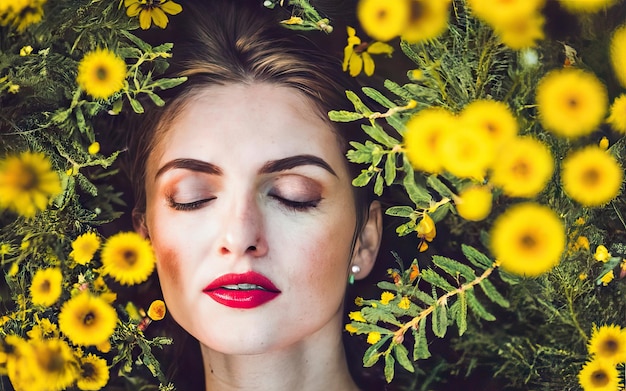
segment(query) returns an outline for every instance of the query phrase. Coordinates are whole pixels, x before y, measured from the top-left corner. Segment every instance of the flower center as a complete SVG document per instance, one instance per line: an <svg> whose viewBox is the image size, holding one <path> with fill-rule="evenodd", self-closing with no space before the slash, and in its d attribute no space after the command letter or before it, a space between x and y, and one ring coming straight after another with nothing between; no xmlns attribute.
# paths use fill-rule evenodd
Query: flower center
<svg viewBox="0 0 626 391"><path fill-rule="evenodd" d="M39 179L36 172L33 167L27 165L27 166L22 167L21 175L17 179L17 186L21 188L24 191L30 191L37 188L39 184Z"/></svg>
<svg viewBox="0 0 626 391"><path fill-rule="evenodd" d="M577 108L579 104L578 100L574 97L570 97L566 102L568 107L573 110L577 109Z"/></svg>
<svg viewBox="0 0 626 391"><path fill-rule="evenodd" d="M126 263L131 266L135 264L137 261L137 255L134 251L130 250L126 250L123 254L123 257Z"/></svg>
<svg viewBox="0 0 626 391"><path fill-rule="evenodd" d="M40 288L41 292L45 293L49 293L51 288L51 284L49 280L46 280L41 283Z"/></svg>
<svg viewBox="0 0 626 391"><path fill-rule="evenodd" d="M83 324L87 326L89 326L93 324L96 318L96 317L93 312L90 312L86 314L83 319Z"/></svg>
<svg viewBox="0 0 626 391"><path fill-rule="evenodd" d="M82 370L81 376L88 379L94 377L96 374L96 370L93 364L91 363L83 363L81 367L81 372Z"/></svg>
<svg viewBox="0 0 626 391"><path fill-rule="evenodd" d="M96 78L101 81L106 81L108 77L108 71L105 67L101 66L100 66L95 70Z"/></svg>
<svg viewBox="0 0 626 391"><path fill-rule="evenodd" d="M526 161L518 161L513 165L512 170L513 174L518 177L522 177L524 178L528 177L528 176L530 172L530 168Z"/></svg>
<svg viewBox="0 0 626 391"><path fill-rule="evenodd" d="M599 172L594 167L583 172L582 176L582 180L585 185L591 187L597 186L599 184L600 178L601 177Z"/></svg>
<svg viewBox="0 0 626 391"><path fill-rule="evenodd" d="M612 339L611 340L607 340L603 345L604 350L605 352L613 354L613 353L617 352L619 344L618 346L618 342Z"/></svg>
<svg viewBox="0 0 626 391"><path fill-rule="evenodd" d="M45 370L50 373L58 373L63 371L66 363L61 354L61 352L56 351L54 352L49 352L49 356L45 357L40 356L41 360L40 362Z"/></svg>
<svg viewBox="0 0 626 391"><path fill-rule="evenodd" d="M524 234L520 239L520 243L523 248L527 250L532 250L536 247L538 243L535 237L530 234Z"/></svg>
<svg viewBox="0 0 626 391"><path fill-rule="evenodd" d="M609 379L607 375L604 371L600 370L595 370L591 375L591 380L593 385L596 386L604 386L608 384L609 383Z"/></svg>

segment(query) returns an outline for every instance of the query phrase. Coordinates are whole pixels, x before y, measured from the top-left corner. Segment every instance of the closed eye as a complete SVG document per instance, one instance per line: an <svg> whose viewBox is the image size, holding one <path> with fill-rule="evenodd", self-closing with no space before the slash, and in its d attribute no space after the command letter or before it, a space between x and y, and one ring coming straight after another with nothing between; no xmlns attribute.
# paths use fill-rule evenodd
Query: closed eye
<svg viewBox="0 0 626 391"><path fill-rule="evenodd" d="M318 205L321 200L321 198L305 201L296 201L281 197L281 196L270 194L270 198L271 197L276 200L281 204L289 209L297 211L303 211L307 210L312 209L318 206Z"/></svg>
<svg viewBox="0 0 626 391"><path fill-rule="evenodd" d="M181 211L189 211L199 209L209 202L215 199L217 197L213 197L209 198L193 201L184 203L177 202L172 198L168 198L168 203L170 207L176 210Z"/></svg>

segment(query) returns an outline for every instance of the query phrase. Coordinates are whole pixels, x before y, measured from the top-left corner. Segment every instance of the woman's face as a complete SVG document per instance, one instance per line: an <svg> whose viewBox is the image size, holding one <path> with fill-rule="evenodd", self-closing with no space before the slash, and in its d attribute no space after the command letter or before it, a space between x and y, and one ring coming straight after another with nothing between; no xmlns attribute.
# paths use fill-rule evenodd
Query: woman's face
<svg viewBox="0 0 626 391"><path fill-rule="evenodd" d="M342 305L349 268L356 216L350 177L335 134L327 122L315 112L313 103L295 89L263 83L249 85L237 84L211 87L189 99L150 155L147 166L146 191L147 195L146 228L157 256L157 268L165 300L174 319L205 346L226 354L255 354L287 347L317 333L329 332L338 334L342 323Z"/></svg>

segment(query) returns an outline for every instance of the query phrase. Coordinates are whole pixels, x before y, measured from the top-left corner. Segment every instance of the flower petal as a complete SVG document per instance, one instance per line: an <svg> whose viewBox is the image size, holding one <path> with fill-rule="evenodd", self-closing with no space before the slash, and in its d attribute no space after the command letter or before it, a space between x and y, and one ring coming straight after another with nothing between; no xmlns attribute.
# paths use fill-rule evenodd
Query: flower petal
<svg viewBox="0 0 626 391"><path fill-rule="evenodd" d="M140 13L142 9L139 3L136 3L129 5L126 11L127 16L131 17L135 17L136 16Z"/></svg>
<svg viewBox="0 0 626 391"><path fill-rule="evenodd" d="M153 8L151 16L154 23L154 24L161 28L165 28L167 26L168 22L168 18L166 14L159 8Z"/></svg>
<svg viewBox="0 0 626 391"><path fill-rule="evenodd" d="M179 4L172 1L167 1L163 3L162 3L160 7L163 11L171 15L175 15L181 12L183 7Z"/></svg>
<svg viewBox="0 0 626 391"><path fill-rule="evenodd" d="M140 26L143 30L147 30L150 27L151 23L151 12L153 11L146 10L142 10L139 15L140 25Z"/></svg>
<svg viewBox="0 0 626 391"><path fill-rule="evenodd" d="M366 52L365 51L362 55L364 66L364 71L367 76L371 76L374 72L375 66L374 62L370 54Z"/></svg>
<svg viewBox="0 0 626 391"><path fill-rule="evenodd" d="M354 77L355 77L360 74L361 71L363 66L363 61L361 57L357 54L353 53L354 54L350 57L349 64L350 75Z"/></svg>

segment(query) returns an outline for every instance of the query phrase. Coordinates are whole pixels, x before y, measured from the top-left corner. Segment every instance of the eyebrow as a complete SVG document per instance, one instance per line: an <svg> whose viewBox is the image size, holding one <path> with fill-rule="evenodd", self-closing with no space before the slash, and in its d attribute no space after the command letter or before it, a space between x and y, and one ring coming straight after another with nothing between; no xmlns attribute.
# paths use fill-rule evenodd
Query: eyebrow
<svg viewBox="0 0 626 391"><path fill-rule="evenodd" d="M279 172L288 170L299 166L312 165L320 167L337 177L336 173L327 162L317 156L304 154L306 155L296 155L281 159L270 161L264 164L258 172L264 174ZM222 170L217 166L211 163L195 159L175 159L166 163L159 169L155 175L155 180L167 171L174 169L184 169L192 171L205 173L219 176L223 174Z"/></svg>

